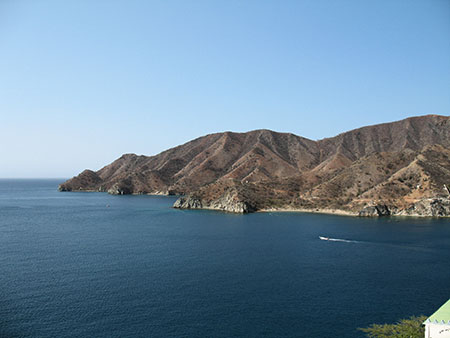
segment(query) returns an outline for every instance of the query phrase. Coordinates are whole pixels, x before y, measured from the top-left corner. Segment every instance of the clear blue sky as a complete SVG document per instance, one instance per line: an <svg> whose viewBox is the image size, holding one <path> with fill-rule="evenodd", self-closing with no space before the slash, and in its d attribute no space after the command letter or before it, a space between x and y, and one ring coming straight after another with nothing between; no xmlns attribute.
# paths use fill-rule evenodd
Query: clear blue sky
<svg viewBox="0 0 450 338"><path fill-rule="evenodd" d="M292 133L313 139L328 137L361 126L402 119L409 116L429 114L450 115L450 1L446 0L328 0L267 1L193 0L166 1L48 0L0 0L0 177L71 177L86 168L97 170L126 152L151 155L206 134L226 130L243 131L263 128Z"/></svg>

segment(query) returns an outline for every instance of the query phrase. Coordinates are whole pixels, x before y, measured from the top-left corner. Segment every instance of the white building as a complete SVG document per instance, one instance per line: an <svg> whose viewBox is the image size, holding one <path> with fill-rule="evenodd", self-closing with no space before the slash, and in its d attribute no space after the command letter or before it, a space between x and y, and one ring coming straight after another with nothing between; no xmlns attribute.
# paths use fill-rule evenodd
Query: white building
<svg viewBox="0 0 450 338"><path fill-rule="evenodd" d="M450 338L450 299L443 305L432 315L422 324L425 325L425 338Z"/></svg>

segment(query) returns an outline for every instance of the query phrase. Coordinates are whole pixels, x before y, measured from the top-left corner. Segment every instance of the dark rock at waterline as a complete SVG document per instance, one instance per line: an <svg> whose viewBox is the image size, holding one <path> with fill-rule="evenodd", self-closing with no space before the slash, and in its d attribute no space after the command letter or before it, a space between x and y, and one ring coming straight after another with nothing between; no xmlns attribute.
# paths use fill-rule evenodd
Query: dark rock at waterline
<svg viewBox="0 0 450 338"><path fill-rule="evenodd" d="M386 205L380 204L379 205L366 207L359 212L359 216L364 217L374 217L387 216L391 215L391 213L389 209Z"/></svg>

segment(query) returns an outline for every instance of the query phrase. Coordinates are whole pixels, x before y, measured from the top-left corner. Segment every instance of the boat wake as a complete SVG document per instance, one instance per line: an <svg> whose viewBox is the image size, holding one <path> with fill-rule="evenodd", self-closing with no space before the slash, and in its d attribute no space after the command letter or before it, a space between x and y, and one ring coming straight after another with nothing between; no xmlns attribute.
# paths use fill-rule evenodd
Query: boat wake
<svg viewBox="0 0 450 338"><path fill-rule="evenodd" d="M397 243L386 243L374 242L360 241L344 239L334 238L319 236L319 239L325 241L338 242L353 243L357 243L370 245L377 246L387 247L395 249L404 249L425 252L434 252L434 250L429 248L418 246L410 245L406 243L401 243L395 244Z"/></svg>
<svg viewBox="0 0 450 338"><path fill-rule="evenodd" d="M343 239L333 238L319 236L320 241L321 240L328 241L338 242L355 243L359 243L359 241Z"/></svg>
<svg viewBox="0 0 450 338"><path fill-rule="evenodd" d="M351 240L341 239L337 239L331 238L328 240L338 242L354 243L360 243L357 241Z"/></svg>

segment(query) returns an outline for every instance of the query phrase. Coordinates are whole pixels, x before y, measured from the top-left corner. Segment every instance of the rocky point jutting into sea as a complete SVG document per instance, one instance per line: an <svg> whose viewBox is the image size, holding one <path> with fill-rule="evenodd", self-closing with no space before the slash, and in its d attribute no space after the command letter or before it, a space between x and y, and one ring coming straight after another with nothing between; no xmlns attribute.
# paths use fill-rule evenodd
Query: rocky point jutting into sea
<svg viewBox="0 0 450 338"><path fill-rule="evenodd" d="M174 204L174 208L197 209L210 209L241 213L269 210L296 210L320 212L338 212L363 216L403 215L408 216L450 216L450 120L449 116L427 115L357 129L317 141L310 140L290 133L280 133L268 130L257 130L244 133L225 132L207 135L153 156L126 154L98 171L87 170L59 185L59 191L98 191L113 194L149 194L182 195Z"/></svg>

